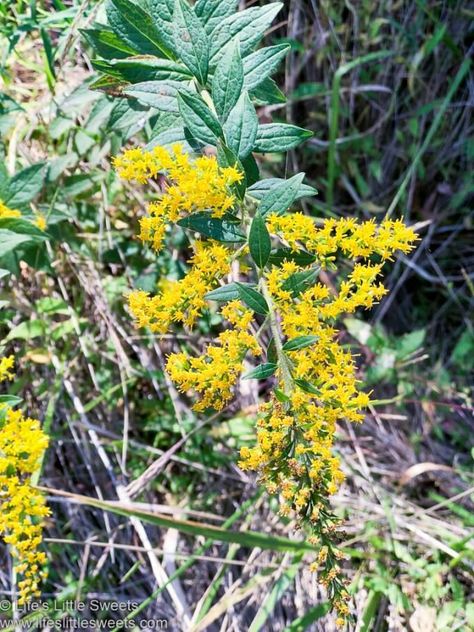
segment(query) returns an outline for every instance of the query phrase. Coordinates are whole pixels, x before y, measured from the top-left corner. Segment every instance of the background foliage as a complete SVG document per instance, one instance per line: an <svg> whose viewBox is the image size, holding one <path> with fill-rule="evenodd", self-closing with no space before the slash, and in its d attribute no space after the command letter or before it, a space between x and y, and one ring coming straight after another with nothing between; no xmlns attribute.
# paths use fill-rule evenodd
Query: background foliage
<svg viewBox="0 0 474 632"><path fill-rule="evenodd" d="M291 526L276 518L276 507L258 495L258 486L235 467L237 448L251 441L257 392L244 382L237 402L220 417L198 424L161 371L166 353L185 343L197 351L219 328L219 319L211 314L196 336L182 333L158 346L152 338L134 330L122 296L132 285L151 290L160 277L180 278L187 256L183 232L174 233L172 247L156 257L136 242L137 218L144 207L145 191L118 181L109 161L130 140L144 144L173 129L173 112L158 112L152 91L143 91L143 82L155 79L146 63L108 62L110 56L126 59L141 36L125 46L96 26L108 22L104 3L20 0L0 5L1 61L0 125L3 166L0 175L0 200L24 213L21 219L0 219L1 317L3 344L22 360L13 391L23 395L30 414L39 414L53 440L43 466L42 481L48 488L100 499L134 499L134 511L154 509L178 520L196 520L194 531L181 525L179 535L165 523L141 527L134 517L117 517L78 498L50 494L54 517L47 528L50 574L44 595L68 598L99 593L144 604L141 616L170 619L194 614L203 629L332 630L332 619L325 616L325 598L306 570L301 551L274 536L291 537ZM300 202L304 211L319 217L350 215L381 218L388 211L416 225L423 240L410 260L402 256L390 269L390 294L372 314L346 320L344 342L358 350L362 377L373 388L376 401L361 428L340 427L340 448L350 480L335 502L347 522L347 549L360 630L462 630L474 625L472 603L472 437L473 305L472 200L472 79L469 75L469 10L463 2L303 2L291 0L267 30L266 45L291 45L277 82L289 96L285 104L276 89L259 112L261 124L278 120L314 130L314 137L289 155L287 165L276 154L259 158L260 170L270 177L304 170L320 195ZM9 578L7 555L2 551L0 583L7 590ZM108 20L120 20L120 6L130 9L126 0L115 1ZM46 234L31 224L38 212L47 219ZM154 556L145 552L147 539L159 549ZM206 530L210 524L222 528L227 536ZM249 530L263 534L258 542L245 535ZM148 37L139 44L150 54ZM126 97L117 87L127 80Z"/></svg>

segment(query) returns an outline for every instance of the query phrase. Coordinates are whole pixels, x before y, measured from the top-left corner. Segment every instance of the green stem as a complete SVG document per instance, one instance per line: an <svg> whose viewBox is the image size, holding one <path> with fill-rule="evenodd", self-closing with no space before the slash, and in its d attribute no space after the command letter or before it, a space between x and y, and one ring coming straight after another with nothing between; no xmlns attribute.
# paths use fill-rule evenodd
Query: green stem
<svg viewBox="0 0 474 632"><path fill-rule="evenodd" d="M281 369L284 388L284 393L289 396L293 390L293 380L287 358L283 350L283 346L281 336L276 317L275 306L271 295L266 284L265 279L261 277L260 282L263 295L267 303L269 309L269 313L268 317L271 331L272 333L279 365Z"/></svg>

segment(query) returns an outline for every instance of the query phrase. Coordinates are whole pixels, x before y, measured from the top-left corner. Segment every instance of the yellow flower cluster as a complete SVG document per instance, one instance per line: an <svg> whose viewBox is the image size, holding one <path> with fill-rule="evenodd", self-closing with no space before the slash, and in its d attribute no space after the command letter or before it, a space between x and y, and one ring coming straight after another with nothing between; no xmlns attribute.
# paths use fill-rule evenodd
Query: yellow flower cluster
<svg viewBox="0 0 474 632"><path fill-rule="evenodd" d="M253 313L241 305L239 301L231 301L221 311L222 315L233 327L222 332L218 337L219 345L212 345L208 347L204 355L199 357L189 357L186 353L171 354L168 359L167 369L172 379L178 386L182 392L193 390L200 398L193 408L199 412L211 407L217 410L221 410L233 395L232 390L243 371L243 362L245 355L249 352L256 356L261 354L261 349L256 339L248 330L253 319Z"/></svg>
<svg viewBox="0 0 474 632"><path fill-rule="evenodd" d="M121 177L128 180L135 180L142 183L160 174L166 179L159 200L151 203L148 208L149 215L140 220L140 237L143 241L151 243L155 250L160 250L163 244L167 224L175 222L182 217L191 213L202 210L210 211L212 216L219 218L232 209L235 203L235 197L231 191L231 187L242 180L243 176L235 167L220 168L214 156L202 156L192 160L188 154L184 152L181 145L177 144L171 150L158 146L148 152L138 148L128 150L114 160L114 165Z"/></svg>
<svg viewBox="0 0 474 632"><path fill-rule="evenodd" d="M0 201L0 219L7 218L16 218L21 217L21 213L19 210L11 209L1 200Z"/></svg>
<svg viewBox="0 0 474 632"><path fill-rule="evenodd" d="M189 262L191 266L189 271L185 277L178 281L162 281L159 294L152 296L143 291L134 291L129 296L129 307L136 321L138 327L148 327L153 332L164 335L173 323L181 322L191 327L206 305L204 297L217 283L218 279L228 272L231 254L225 247L217 243L196 242L194 255Z"/></svg>
<svg viewBox="0 0 474 632"><path fill-rule="evenodd" d="M35 490L31 483L31 477L39 465L42 456L48 445L48 439L42 430L39 421L24 417L21 411L16 411L4 405L0 407L0 533L5 541L11 548L12 554L15 559L15 571L23 578L18 582L19 594L19 605L23 604L32 597L40 595L39 582L44 578L45 574L41 567L46 564L46 555L38 549L41 543L44 519L49 513L42 495ZM13 365L13 357L1 359L2 370L0 380L11 379L12 375L10 371Z"/></svg>
<svg viewBox="0 0 474 632"><path fill-rule="evenodd" d="M294 513L299 521L312 524L323 545L318 560L313 566L315 570L323 566L320 576L330 593L338 597L332 601L341 621L348 615L348 594L340 577L337 555L329 537L337 524L329 509L328 497L336 492L344 478L338 457L332 453L337 421L344 419L359 423L363 418L361 410L369 404L369 395L358 391L355 365L350 353L344 350L337 341L337 332L331 324L340 314L353 312L360 307L370 308L387 290L377 281L382 265L368 262L355 264L347 279L342 281L336 294L320 281L294 295L288 282L289 278L305 270L292 261L286 261L279 267L272 267L264 277L273 305L280 317L280 331L282 338L292 340L302 336L310 336L313 344L285 353L279 375L284 392L261 407L255 447L242 449L240 465L244 470L258 470L269 493L279 493L281 498L280 510L283 515ZM292 248L301 247L318 255L320 260L339 251L352 257L368 257L375 254L387 259L397 247L407 252L416 238L413 232L392 221L378 228L370 222L358 226L341 219L341 227L332 220L319 231L309 219L300 215L270 217L271 230L282 235ZM291 377L290 381L284 379L285 370Z"/></svg>
<svg viewBox="0 0 474 632"><path fill-rule="evenodd" d="M11 380L14 378L14 374L13 370L14 366L14 356L10 356L1 358L0 361L0 383L6 380Z"/></svg>
<svg viewBox="0 0 474 632"><path fill-rule="evenodd" d="M258 415L256 445L241 449L240 466L245 470L257 470L269 493L280 495L281 514L295 516L300 525L310 524L312 533L310 541L321 546L318 557L311 567L319 572L341 624L349 615L348 592L340 575L340 554L333 544L338 522L330 510L329 500L344 480L339 458L333 451L337 422L343 419L356 423L363 420L362 409L369 404L369 395L359 391L354 358L339 344L334 322L342 315L373 306L387 291L379 281L383 263L397 250L409 252L417 236L400 221L387 220L378 225L372 221L359 223L352 219L328 220L318 227L311 218L299 213L283 215L273 214L264 219L268 230L293 250L302 250L314 256L318 264L300 265L291 260L259 270L257 287L267 315L260 327L259 334L270 328L277 359L268 361L270 372L274 369L278 384L268 402L262 404ZM143 182L158 175L164 178L160 198L149 206L149 216L141 221L141 237L159 249L162 244L167 223L176 221L185 214L206 210L218 219L237 205L231 187L243 177L235 168L220 169L215 158L203 157L192 160L178 145L170 151L158 147L149 152L133 148L114 161L121 177ZM231 398L248 353L258 356L263 352L251 329L255 315L237 299L220 308L222 316L230 324L199 358L183 353L172 353L167 360L167 370L179 389L196 397L195 410L222 409ZM180 281L164 281L156 297L140 291L131 293L129 305L139 327L145 326L163 335L173 323L180 322L191 327L206 306L206 296L229 271L232 260L238 260L240 272L246 274L250 246L233 251L211 240L197 243L188 274ZM332 265L338 255L353 261L351 268L335 290L316 280L316 266ZM243 211L243 228L248 229L249 224Z"/></svg>
<svg viewBox="0 0 474 632"><path fill-rule="evenodd" d="M271 232L281 235L286 242L296 251L302 242L308 252L317 255L321 262L332 258L338 250L344 255L352 259L360 257L366 258L374 254L378 255L384 260L390 259L394 252L399 250L405 253L410 251L413 243L417 238L413 230L405 225L402 220L384 220L379 226L374 221L358 222L353 218L329 219L325 221L323 226L318 228L311 217L298 213L294 213L290 215L271 215L268 219L268 227Z"/></svg>

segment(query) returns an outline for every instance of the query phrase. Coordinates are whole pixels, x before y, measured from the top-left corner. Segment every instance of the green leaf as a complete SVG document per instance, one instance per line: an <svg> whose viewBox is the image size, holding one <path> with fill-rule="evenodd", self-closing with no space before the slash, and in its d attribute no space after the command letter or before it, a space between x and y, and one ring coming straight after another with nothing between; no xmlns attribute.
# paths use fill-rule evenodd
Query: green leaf
<svg viewBox="0 0 474 632"><path fill-rule="evenodd" d="M325 602L312 608L302 616L296 619L285 628L284 632L304 632L310 629L312 623L324 617L330 611L331 607L330 602Z"/></svg>
<svg viewBox="0 0 474 632"><path fill-rule="evenodd" d="M152 17L141 7L130 0L109 0L107 7L107 15L108 21L112 29L123 41L134 49L141 53L169 57L173 57L173 52L166 43L153 21Z"/></svg>
<svg viewBox="0 0 474 632"><path fill-rule="evenodd" d="M219 241L231 243L247 241L245 237L239 230L238 225L225 219L214 218L211 213L203 211L193 213L177 222L182 227L198 232Z"/></svg>
<svg viewBox="0 0 474 632"><path fill-rule="evenodd" d="M175 45L177 53L179 57L203 86L206 82L208 73L210 44L204 27L194 11L185 0L176 0L173 21L173 26L175 30Z"/></svg>
<svg viewBox="0 0 474 632"><path fill-rule="evenodd" d="M174 10L175 4L175 0L148 0L149 11L151 16L156 20L158 16L164 21L171 22L173 17Z"/></svg>
<svg viewBox="0 0 474 632"><path fill-rule="evenodd" d="M259 85L269 76L275 72L281 62L288 53L291 47L287 44L283 44L274 46L262 48L247 56L243 61L245 86L249 91L255 88Z"/></svg>
<svg viewBox="0 0 474 632"><path fill-rule="evenodd" d="M24 243L32 241L32 236L26 235L18 234L9 230L0 229L0 257L2 257L9 253L13 251L20 245Z"/></svg>
<svg viewBox="0 0 474 632"><path fill-rule="evenodd" d="M217 111L222 121L226 120L230 112L238 101L242 90L244 79L242 58L241 60L238 39L228 45L223 55L216 68L212 83L212 96Z"/></svg>
<svg viewBox="0 0 474 632"><path fill-rule="evenodd" d="M300 250L295 251L290 248L280 248L270 253L269 261L272 265L281 266L284 261L293 261L301 266L306 266L310 265L316 261L316 257L304 251Z"/></svg>
<svg viewBox="0 0 474 632"><path fill-rule="evenodd" d="M264 379L269 377L273 375L277 368L277 364L271 363L266 363L259 366L242 376L242 380L249 379Z"/></svg>
<svg viewBox="0 0 474 632"><path fill-rule="evenodd" d="M31 221L21 218L0 218L0 228L6 230L23 235L27 235L31 241L45 241L49 238L47 234L36 226Z"/></svg>
<svg viewBox="0 0 474 632"><path fill-rule="evenodd" d="M184 128L181 126L175 126L162 131L151 140L145 147L148 152L155 146L171 147L174 143L180 143L186 151L191 152L192 150L191 146L187 142L187 137Z"/></svg>
<svg viewBox="0 0 474 632"><path fill-rule="evenodd" d="M287 180L279 178L269 178L258 181L248 189L248 194L255 199L260 200L268 193L280 185L287 182ZM309 185L301 184L296 194L294 201L301 199L301 198L313 196L317 194L317 190Z"/></svg>
<svg viewBox="0 0 474 632"><path fill-rule="evenodd" d="M105 59L115 59L124 58L135 55L137 50L128 45L114 32L103 27L99 29L80 29L80 31L88 42L101 57Z"/></svg>
<svg viewBox="0 0 474 632"><path fill-rule="evenodd" d="M241 54L244 57L251 52L254 46L259 42L277 14L281 9L283 5L280 1L260 7L253 7L233 14L219 22L212 34L211 43L211 66L214 67L219 61L227 44L235 37L238 36Z"/></svg>
<svg viewBox="0 0 474 632"><path fill-rule="evenodd" d="M227 144L233 152L242 159L248 156L252 151L256 138L258 127L258 118L254 107L248 95L247 91L244 91L235 106L230 113L228 118L224 126L224 132Z"/></svg>
<svg viewBox="0 0 474 632"><path fill-rule="evenodd" d="M30 203L40 192L43 186L46 173L46 164L42 162L30 166L18 172L12 177L8 183L6 192L4 193L3 202L12 209L27 209Z"/></svg>
<svg viewBox="0 0 474 632"><path fill-rule="evenodd" d="M236 283L231 283L224 286L218 288L207 293L204 297L207 300L211 300L219 302L226 302L239 299L240 295L239 289Z"/></svg>
<svg viewBox="0 0 474 632"><path fill-rule="evenodd" d="M277 388L274 388L273 391L277 400L281 402L281 403L285 403L290 401L290 398L281 390Z"/></svg>
<svg viewBox="0 0 474 632"><path fill-rule="evenodd" d="M212 33L216 26L226 18L234 14L236 10L239 0L197 0L194 8L197 15L203 23L208 34Z"/></svg>
<svg viewBox="0 0 474 632"><path fill-rule="evenodd" d="M141 521L168 529L172 528L192 536L201 536L212 540L233 543L252 548L256 547L267 550L300 552L305 551L316 551L316 547L303 540L300 541L253 531L232 531L228 529L198 522L183 520L173 517L163 516L159 514L133 508L128 505L123 505L118 502L110 502L80 495L62 492L60 496L66 496L80 504L93 507L127 517L136 517ZM55 490L48 489L47 492L58 494Z"/></svg>
<svg viewBox="0 0 474 632"><path fill-rule="evenodd" d="M288 210L295 200L305 175L304 173L299 173L291 178L283 181L272 189L261 199L259 207L260 213L264 216L271 213L282 214Z"/></svg>
<svg viewBox="0 0 474 632"><path fill-rule="evenodd" d="M265 221L261 215L258 212L253 219L249 233L249 248L251 256L254 261L259 268L264 268L269 258L271 250L271 241L269 233L266 226Z"/></svg>
<svg viewBox="0 0 474 632"><path fill-rule="evenodd" d="M184 121L192 136L203 143L210 144L216 146L218 138L223 138L223 132L220 123L204 101L196 94L189 92L180 91L178 97L179 108Z"/></svg>
<svg viewBox="0 0 474 632"><path fill-rule="evenodd" d="M302 349L311 346L319 340L318 336L310 335L300 336L286 342L283 346L283 351L294 351Z"/></svg>
<svg viewBox="0 0 474 632"><path fill-rule="evenodd" d="M259 167L253 155L249 154L247 157L241 160L242 164L244 168L247 182L248 186L250 186L257 182L260 176Z"/></svg>
<svg viewBox="0 0 474 632"><path fill-rule="evenodd" d="M48 326L44 320L31 320L22 322L11 330L5 339L7 341L18 339L29 340L38 337L43 337L45 334Z"/></svg>
<svg viewBox="0 0 474 632"><path fill-rule="evenodd" d="M192 79L192 75L186 67L175 62L168 60L150 56L137 56L129 59L107 61L103 60L92 60L92 66L97 70L121 80L134 84L147 81L165 81L169 80L174 81L188 81Z"/></svg>
<svg viewBox="0 0 474 632"><path fill-rule="evenodd" d="M251 97L257 105L263 105L284 104L286 101L286 96L279 88L275 81L268 77L255 88L251 92Z"/></svg>
<svg viewBox="0 0 474 632"><path fill-rule="evenodd" d="M321 394L319 389L318 389L308 381L300 379L294 379L295 383L304 391L310 394L317 395Z"/></svg>
<svg viewBox="0 0 474 632"><path fill-rule="evenodd" d="M180 82L166 81L151 81L136 84L132 87L124 90L124 94L135 98L141 103L163 112L171 112L179 115L178 99L177 101L178 90L181 86Z"/></svg>
<svg viewBox="0 0 474 632"><path fill-rule="evenodd" d="M293 297L296 297L314 284L320 272L320 268L313 268L313 269L297 272L291 275L281 286L283 290L290 291Z"/></svg>
<svg viewBox="0 0 474 632"><path fill-rule="evenodd" d="M236 283L239 289L240 299L251 309L255 312L261 314L268 314L269 309L265 299L258 291L248 286L241 283Z"/></svg>
<svg viewBox="0 0 474 632"><path fill-rule="evenodd" d="M313 132L293 125L276 123L259 125L254 151L261 153L285 152L297 146L313 135Z"/></svg>
<svg viewBox="0 0 474 632"><path fill-rule="evenodd" d="M13 395L5 394L4 395L0 395L0 408L5 406L9 407L13 407L18 405L19 404L23 401L22 398Z"/></svg>

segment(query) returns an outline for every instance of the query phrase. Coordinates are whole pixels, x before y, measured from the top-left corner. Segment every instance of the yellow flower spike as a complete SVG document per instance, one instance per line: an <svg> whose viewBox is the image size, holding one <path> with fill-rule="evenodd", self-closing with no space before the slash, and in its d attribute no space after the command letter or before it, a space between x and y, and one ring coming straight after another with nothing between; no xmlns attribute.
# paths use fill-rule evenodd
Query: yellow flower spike
<svg viewBox="0 0 474 632"><path fill-rule="evenodd" d="M46 556L37 549L41 544L44 519L49 513L43 496L31 486L31 477L38 467L41 458L48 445L48 438L41 429L39 421L24 417L22 412L7 408L0 426L0 533L5 541L11 548L12 555L15 560L15 570L23 578L18 582L19 594L19 604L23 604L33 597L38 595L38 583L46 574L39 569L46 563Z"/></svg>

